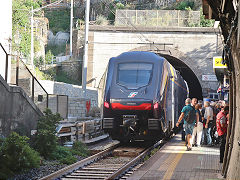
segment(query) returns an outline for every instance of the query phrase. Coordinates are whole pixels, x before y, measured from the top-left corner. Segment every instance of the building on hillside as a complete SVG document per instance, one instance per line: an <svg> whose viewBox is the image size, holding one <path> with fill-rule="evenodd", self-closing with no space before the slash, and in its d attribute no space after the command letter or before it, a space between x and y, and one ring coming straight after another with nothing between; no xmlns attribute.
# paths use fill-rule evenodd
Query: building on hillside
<svg viewBox="0 0 240 180"><path fill-rule="evenodd" d="M48 40L48 36L49 22L47 18L43 17L34 17L34 30L35 34L34 35L36 40L37 40L39 48L37 52L35 52L34 56L37 57L45 57L45 47L47 44Z"/></svg>

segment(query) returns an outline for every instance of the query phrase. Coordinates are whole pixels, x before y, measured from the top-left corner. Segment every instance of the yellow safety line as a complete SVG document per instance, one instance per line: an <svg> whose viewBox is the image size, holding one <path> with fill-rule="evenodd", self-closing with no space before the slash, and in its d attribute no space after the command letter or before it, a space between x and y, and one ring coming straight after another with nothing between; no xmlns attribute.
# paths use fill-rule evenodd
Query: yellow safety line
<svg viewBox="0 0 240 180"><path fill-rule="evenodd" d="M183 155L183 153L178 153L175 158L172 162L165 174L163 178L163 180L167 180L171 179L171 178L178 163L181 159Z"/></svg>

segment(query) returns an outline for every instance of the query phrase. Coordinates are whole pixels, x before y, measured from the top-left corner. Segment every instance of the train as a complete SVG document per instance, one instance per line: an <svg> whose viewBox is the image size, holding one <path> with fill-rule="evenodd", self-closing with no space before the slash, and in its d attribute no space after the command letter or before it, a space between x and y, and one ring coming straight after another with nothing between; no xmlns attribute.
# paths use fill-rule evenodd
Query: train
<svg viewBox="0 0 240 180"><path fill-rule="evenodd" d="M112 139L122 142L139 141L156 141L170 134L175 125L182 108L185 104L185 100L188 96L188 86L178 71L164 58L152 52L134 51L132 52L125 52L116 57L110 58L107 68L101 80L101 84L103 91L101 98L101 102L102 106L101 110L102 126L103 130L110 135Z"/></svg>

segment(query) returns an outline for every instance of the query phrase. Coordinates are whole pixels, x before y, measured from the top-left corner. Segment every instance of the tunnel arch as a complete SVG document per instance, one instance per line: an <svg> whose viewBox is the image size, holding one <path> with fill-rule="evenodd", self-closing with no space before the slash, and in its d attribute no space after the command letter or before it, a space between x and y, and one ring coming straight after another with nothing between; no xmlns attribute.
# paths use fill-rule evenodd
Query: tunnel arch
<svg viewBox="0 0 240 180"><path fill-rule="evenodd" d="M191 98L195 97L198 99L203 99L202 92L202 87L200 83L200 78L201 76L198 67L194 66L192 59L185 55L181 52L179 50L160 45L155 45L154 47L147 45L149 46L143 46L130 50L133 51L150 51L155 53L163 57L168 60L168 61L175 69L179 71L181 75L188 84L189 90L189 97Z"/></svg>

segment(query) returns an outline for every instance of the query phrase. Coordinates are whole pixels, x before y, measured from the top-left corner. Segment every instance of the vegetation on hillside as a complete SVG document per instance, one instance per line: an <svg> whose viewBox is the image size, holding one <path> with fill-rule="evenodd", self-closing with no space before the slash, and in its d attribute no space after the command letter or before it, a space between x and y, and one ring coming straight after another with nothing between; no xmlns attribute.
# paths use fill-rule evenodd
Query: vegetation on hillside
<svg viewBox="0 0 240 180"><path fill-rule="evenodd" d="M51 31L55 34L60 31L64 32L68 32L69 31L70 23L70 9L68 8L64 9L57 10L59 9L53 10L45 10L45 17L47 17L49 21L49 27Z"/></svg>
<svg viewBox="0 0 240 180"><path fill-rule="evenodd" d="M26 173L33 168L38 168L42 162L44 166L45 160L56 160L58 165L59 163L66 164L71 164L77 161L77 158L82 157L86 157L90 154L87 148L82 142L74 142L72 148L63 147L58 144L58 138L56 135L56 131L57 123L62 119L59 114L53 114L50 109L46 109L43 116L39 119L37 126L37 132L35 136L31 140L25 136L21 136L15 132L13 132L6 138L0 138L0 179L5 180L13 177L18 174Z"/></svg>
<svg viewBox="0 0 240 180"><path fill-rule="evenodd" d="M5 139L0 140L0 170L0 179L7 179L10 177L22 172L27 171L33 168L39 167L40 163L40 158L39 153L32 149L29 144L28 141L30 139L25 136L21 136L14 132L10 134L10 136Z"/></svg>
<svg viewBox="0 0 240 180"><path fill-rule="evenodd" d="M12 5L12 13L13 11L12 18L12 44L13 50L18 52L22 54L23 56L28 57L30 53L31 43L31 28L30 24L31 10L32 6L33 8L34 9L39 8L41 4L41 0L13 0ZM35 39L35 45L34 49L37 50L39 45Z"/></svg>

